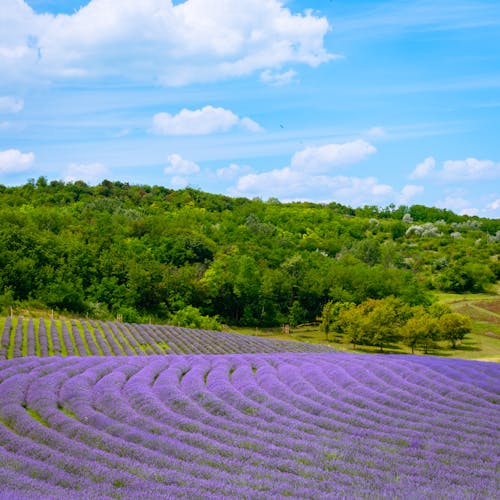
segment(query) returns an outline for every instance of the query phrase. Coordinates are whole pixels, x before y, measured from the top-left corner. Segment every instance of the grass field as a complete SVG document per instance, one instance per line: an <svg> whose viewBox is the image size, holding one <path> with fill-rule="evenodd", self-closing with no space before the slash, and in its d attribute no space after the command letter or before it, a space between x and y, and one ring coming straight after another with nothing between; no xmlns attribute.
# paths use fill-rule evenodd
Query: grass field
<svg viewBox="0 0 500 500"><path fill-rule="evenodd" d="M448 342L438 342L439 348L433 351L432 355L454 358L500 362L500 297L497 293L471 294L452 294L436 293L435 296L439 302L447 303L453 311L468 315L472 318L473 330L455 349L449 348ZM305 325L290 329L290 333L284 333L282 328L257 329L253 328L231 328L231 331L273 339L290 340L315 344L323 344L347 352L355 352L376 353L380 351L377 347L361 346L355 350L348 344L340 342L340 339L326 340L324 333L320 331L318 326L312 325ZM388 353L401 354L411 354L410 348L402 344L394 344L383 350Z"/></svg>

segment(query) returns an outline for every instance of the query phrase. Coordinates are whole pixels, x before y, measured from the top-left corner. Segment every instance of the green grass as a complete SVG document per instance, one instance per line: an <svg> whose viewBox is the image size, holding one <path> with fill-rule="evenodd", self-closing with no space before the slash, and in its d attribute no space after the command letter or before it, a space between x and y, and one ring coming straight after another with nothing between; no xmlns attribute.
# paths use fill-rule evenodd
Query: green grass
<svg viewBox="0 0 500 500"><path fill-rule="evenodd" d="M63 320L59 320L55 322L57 332L60 344L61 350L61 356L66 357L68 354L66 344L63 339L62 334L62 330L61 321Z"/></svg>
<svg viewBox="0 0 500 500"><path fill-rule="evenodd" d="M100 356L104 355L103 354L102 348L97 340L93 326L92 326L88 320L86 322L86 326L89 333L97 349Z"/></svg>
<svg viewBox="0 0 500 500"><path fill-rule="evenodd" d="M0 317L0 349L2 345L8 346L7 345L7 340L3 334L4 332L5 323L7 318L5 317Z"/></svg>
<svg viewBox="0 0 500 500"><path fill-rule="evenodd" d="M428 354L446 357L500 362L500 293L462 294L454 294L434 293L439 302L448 304L454 311L469 315L472 319L473 331L454 350L445 342L440 342L438 348ZM341 351L364 353L379 353L378 347L359 346L354 350L350 344L343 343L341 339L330 334L328 340L316 324L309 324L290 329L287 334L281 327L269 328L241 327L224 328L228 332L257 336L263 338L327 345ZM67 356L67 349L62 339L62 321L66 321L70 339L77 353L71 322L63 317L54 320L61 345L61 356ZM13 356L14 341L18 317L13 317L10 334L1 340L6 347L7 359ZM87 327L100 353L102 352L96 337L100 335L111 348L102 326L96 322L96 331L87 320ZM400 343L384 347L384 353L411 354L410 348ZM120 340L109 328L109 333L119 347L123 343L127 345L135 352L128 339L120 335ZM44 320L47 332L49 356L54 354L52 340L50 334L50 320ZM26 338L28 317L23 320L23 335L22 352L26 354L27 343ZM87 353L91 354L85 338L82 325L77 320L77 332L81 337ZM34 323L36 342L36 352L40 353L39 324L37 319ZM5 318L0 318L0 332L4 330ZM165 343L161 348L170 349ZM139 349L145 350L142 344ZM119 328L127 328L124 324Z"/></svg>
<svg viewBox="0 0 500 500"><path fill-rule="evenodd" d="M36 320L34 320L32 318L34 331L35 339L35 352L36 356L40 356L41 352L40 340L39 335L39 322Z"/></svg>
<svg viewBox="0 0 500 500"><path fill-rule="evenodd" d="M428 354L446 357L500 362L500 311L500 295L495 293L463 294L435 293L435 298L440 302L448 304L454 311L469 315L472 320L473 330L462 342L458 344L456 349L452 349L446 341L438 342L438 348ZM283 333L282 328L269 328L265 329L242 327L230 327L227 331L273 339L303 342L328 345L340 351L363 353L380 353L379 348L370 346L359 346L354 350L350 344L344 343L330 334L328 342L317 326L306 325L301 327L291 328L289 334ZM384 348L384 352L396 354L411 354L411 349L401 343L397 343ZM481 305L488 305L487 309ZM417 350L415 354L422 354Z"/></svg>
<svg viewBox="0 0 500 500"><path fill-rule="evenodd" d="M27 321L21 320L23 324L22 327L22 349L21 351L23 356L27 356L27 336L28 338L27 331Z"/></svg>
<svg viewBox="0 0 500 500"><path fill-rule="evenodd" d="M49 425L38 412L30 408L25 405L23 405L24 408L31 418L35 420L45 427L49 427Z"/></svg>

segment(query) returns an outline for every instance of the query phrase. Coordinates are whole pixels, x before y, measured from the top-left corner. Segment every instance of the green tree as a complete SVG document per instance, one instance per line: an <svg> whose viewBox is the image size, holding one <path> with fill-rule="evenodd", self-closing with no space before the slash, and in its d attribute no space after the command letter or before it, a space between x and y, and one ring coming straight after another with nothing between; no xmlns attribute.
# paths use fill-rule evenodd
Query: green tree
<svg viewBox="0 0 500 500"><path fill-rule="evenodd" d="M322 314L320 318L317 318L321 321L319 329L325 333L325 339L328 340L328 336L330 332L341 334L342 332L343 322L341 319L341 313L346 310L353 308L355 304L348 302L337 302L329 301L324 306L322 310Z"/></svg>
<svg viewBox="0 0 500 500"><path fill-rule="evenodd" d="M436 342L439 338L440 334L440 327L438 319L430 314L426 313L422 308L416 308L415 315L412 317L402 326L401 331L403 342L411 348L412 354L416 348L422 349L426 355L429 351L429 350L436 347Z"/></svg>
<svg viewBox="0 0 500 500"><path fill-rule="evenodd" d="M189 305L173 314L170 318L170 322L175 325L188 328L214 330L220 331L222 327L216 318L202 315L198 308Z"/></svg>
<svg viewBox="0 0 500 500"><path fill-rule="evenodd" d="M355 350L357 345L366 345L369 343L368 334L368 321L366 315L364 315L361 306L354 307L344 310L340 313L339 320L344 335L344 339L351 344Z"/></svg>
<svg viewBox="0 0 500 500"><path fill-rule="evenodd" d="M455 349L457 342L463 340L466 335L471 332L472 328L471 319L465 315L457 313L449 313L439 317L439 325L441 332L443 338L451 343L452 348Z"/></svg>
<svg viewBox="0 0 500 500"><path fill-rule="evenodd" d="M411 315L411 311L410 307L399 299L392 297L387 297L383 299L369 299L360 304L355 307L348 308L340 313L339 321L347 340L354 345L364 345L377 346L382 353L384 348L392 343L397 342L400 338L400 328L407 320Z"/></svg>

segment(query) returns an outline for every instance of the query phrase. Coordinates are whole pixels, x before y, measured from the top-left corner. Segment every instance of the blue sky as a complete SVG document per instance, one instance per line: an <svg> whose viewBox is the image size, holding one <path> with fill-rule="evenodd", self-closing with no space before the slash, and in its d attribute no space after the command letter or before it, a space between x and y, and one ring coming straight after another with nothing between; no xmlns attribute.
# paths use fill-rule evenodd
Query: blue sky
<svg viewBox="0 0 500 500"><path fill-rule="evenodd" d="M107 179L180 188L188 185L208 191L238 196L326 202L335 201L351 206L424 204L487 217L500 217L500 3L495 0L376 1L335 0L278 2L273 0L65 0L1 0L0 19L0 184L17 185L39 176L66 181L81 179L91 184Z"/></svg>

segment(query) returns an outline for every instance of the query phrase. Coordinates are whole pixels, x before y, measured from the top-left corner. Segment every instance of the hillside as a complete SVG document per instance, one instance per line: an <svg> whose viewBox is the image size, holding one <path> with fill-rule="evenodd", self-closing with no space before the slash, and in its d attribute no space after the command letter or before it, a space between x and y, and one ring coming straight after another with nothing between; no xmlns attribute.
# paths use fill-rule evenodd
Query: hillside
<svg viewBox="0 0 500 500"><path fill-rule="evenodd" d="M0 320L0 360L29 356L132 356L176 354L214 354L292 352L329 352L333 350L326 346L289 341L266 339L244 335L159 325L139 324L129 324L88 320L56 320L12 318L8 317Z"/></svg>
<svg viewBox="0 0 500 500"><path fill-rule="evenodd" d="M97 320L112 320L118 317L129 323L165 323L209 329L217 322L231 325L268 327L286 324L294 325L315 321L328 301L360 303L366 300L395 296L412 305L429 303L431 290L461 293L487 291L500 276L500 220L455 215L452 211L417 205L381 208L370 206L355 209L338 204L286 203L213 195L189 188L176 191L157 186L134 185L107 181L93 187L81 182L67 183L41 179L16 187L0 186L0 307L7 316L11 308L44 309L66 312L68 316L88 316ZM194 310L196 322L189 322Z"/></svg>

